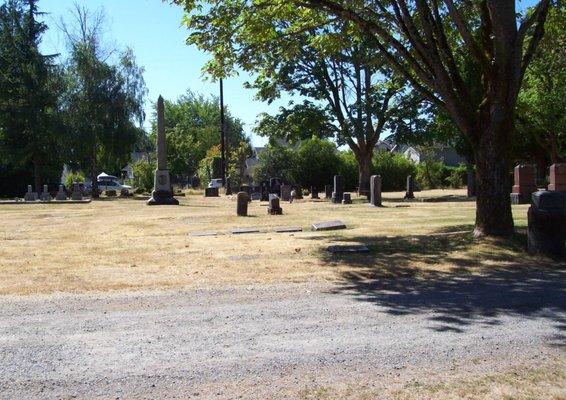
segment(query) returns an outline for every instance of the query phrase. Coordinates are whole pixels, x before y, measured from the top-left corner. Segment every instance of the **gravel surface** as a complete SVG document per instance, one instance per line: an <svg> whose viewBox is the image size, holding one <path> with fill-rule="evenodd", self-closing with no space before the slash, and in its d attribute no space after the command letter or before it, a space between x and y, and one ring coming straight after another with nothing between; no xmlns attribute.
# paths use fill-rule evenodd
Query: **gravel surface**
<svg viewBox="0 0 566 400"><path fill-rule="evenodd" d="M430 307L411 306L415 293L407 292L411 300L398 309L392 306L392 296L399 296L399 291L383 290L377 294L329 284L286 284L178 291L155 291L88 294L60 294L22 297L8 296L0 298L0 399L67 398L241 398L295 397L306 386L369 379L386 379L404 374L427 374L444 369L468 368L476 362L510 363L519 358L533 361L551 355L560 355L566 318L563 275L559 274L531 299L506 293L484 293L479 306L456 291L436 293L437 302L425 296Z"/></svg>

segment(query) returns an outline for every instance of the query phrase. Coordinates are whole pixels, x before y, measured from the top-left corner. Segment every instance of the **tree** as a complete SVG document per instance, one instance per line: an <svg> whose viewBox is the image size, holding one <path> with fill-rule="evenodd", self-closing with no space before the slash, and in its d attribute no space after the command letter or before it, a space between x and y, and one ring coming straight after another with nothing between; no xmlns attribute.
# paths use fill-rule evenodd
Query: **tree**
<svg viewBox="0 0 566 400"><path fill-rule="evenodd" d="M566 43L566 33L564 29L566 22L566 7L560 5L549 11L545 34L526 72L524 85L519 95L517 118L519 132L528 138L543 149L552 163L557 163L566 159L566 115L564 107L564 100L566 96Z"/></svg>
<svg viewBox="0 0 566 400"><path fill-rule="evenodd" d="M205 158L207 151L212 147L220 143L220 136L219 129L220 113L219 102L217 98L208 99L203 96L188 92L175 101L165 101L165 123L168 151L168 166L173 176L193 176L197 171L201 160ZM243 130L243 123L231 115L227 107L225 107L225 119L227 148L236 148L241 142L246 140ZM156 116L153 117L151 139L155 142L156 132Z"/></svg>
<svg viewBox="0 0 566 400"><path fill-rule="evenodd" d="M120 53L115 65L110 63L114 51L108 52L103 48L101 31L105 18L101 12L91 13L87 9L77 6L75 12L75 25L73 29L63 25L71 50L66 72L68 84L65 101L67 108L68 125L74 134L69 155L70 163L90 172L93 196L98 196L97 175L102 168L111 171L117 171L127 163L136 144L144 133L141 125L145 117L143 106L147 91L143 77L144 70L136 64L133 52L129 49Z"/></svg>
<svg viewBox="0 0 566 400"><path fill-rule="evenodd" d="M313 137L323 139L333 137L335 128L332 124L331 118L328 114L327 110L307 100L300 104L295 104L289 107L280 107L278 113L273 116L264 112L260 114L253 131L260 136L269 138L270 142L274 143L278 140L282 140L292 145L296 144L303 140L307 140Z"/></svg>
<svg viewBox="0 0 566 400"><path fill-rule="evenodd" d="M237 147L233 148L229 155L228 170L228 176L230 177L232 184L240 185L245 182L247 183L244 179L245 177L246 161L252 154L252 149L249 141L241 141Z"/></svg>
<svg viewBox="0 0 566 400"><path fill-rule="evenodd" d="M279 178L288 183L294 183L294 174L295 156L290 149L276 145L268 145L263 151L258 154L258 161L254 168L254 179L256 182L260 182L268 180L271 178Z"/></svg>
<svg viewBox="0 0 566 400"><path fill-rule="evenodd" d="M340 159L337 153L336 145L329 141L313 137L313 138L303 141L298 148L293 169L294 169L294 181L304 187L314 186L322 189L325 185L330 184L333 180L333 176L339 171L340 165Z"/></svg>
<svg viewBox="0 0 566 400"><path fill-rule="evenodd" d="M52 63L54 57L41 54L39 47L43 33L47 30L47 26L37 19L42 13L38 11L37 0L7 0L0 8L0 158L9 170L21 171L32 170L36 192L40 191L43 183L58 183L62 165L60 146L63 141L62 134L64 132L59 115L60 104L58 98L63 88L60 69ZM24 186L26 182L11 182L16 186Z"/></svg>
<svg viewBox="0 0 566 400"><path fill-rule="evenodd" d="M188 41L206 51L212 52L213 58L205 69L215 76L222 76L232 71L236 65L258 76L247 86L257 90L257 98L270 102L279 97L282 92L297 94L310 100L302 105L282 110L281 115L274 118L263 117L259 126L259 131L271 136L266 128L277 127L279 122L306 122L305 131L321 136L320 129L329 129L340 145L348 145L354 153L359 167L359 177L358 186L361 194L369 194L369 185L372 154L382 132L388 128L388 122L394 113L405 113L406 106L400 104L406 92L402 83L383 62L378 52L353 24L345 21L321 21L314 17L297 30L293 28L305 18L295 8L278 2L228 2L198 11L193 1L185 3L186 11L194 13L184 20L191 31ZM272 131L275 136L305 137L306 133L297 135L291 125L290 136L279 129ZM328 135L323 131L322 136Z"/></svg>
<svg viewBox="0 0 566 400"><path fill-rule="evenodd" d="M476 164L477 196L475 235L508 236L514 231L509 194L511 146L515 133L515 109L518 95L525 72L543 35L545 20L551 0L540 0L528 17L516 11L515 0L370 0L362 1L340 0L271 0L252 3L258 6L275 10L280 9L295 16L288 32L300 32L312 26L337 19L352 22L364 33L371 48L379 50L390 66L431 102L448 113L458 128L471 144ZM462 76L462 66L457 55L463 52L470 53L480 69L480 78L468 86ZM231 47L240 44L231 38L232 31L215 20L215 27L219 26L224 48L220 53L231 58ZM229 3L234 18L252 8L251 2L243 0ZM179 0L189 12L205 1ZM248 25L246 29L249 34L272 36L272 31L253 30L258 26ZM191 26L203 21L202 16L192 14L187 20ZM481 101L469 93L476 88L481 91Z"/></svg>
<svg viewBox="0 0 566 400"><path fill-rule="evenodd" d="M375 44L393 67L409 81L423 96L447 112L472 146L476 163L477 185L477 199L475 235L507 236L513 232L513 221L509 196L511 147L515 131L515 109L518 95L525 72L543 35L550 0L540 0L530 15L524 18L516 11L514 0L483 0L475 2L467 1L405 0L354 2L335 0L303 0L309 7L355 23L364 33L375 40ZM481 79L474 82L473 87L482 89L482 98L479 102L473 98L462 76L462 66L457 63L456 54L463 51L470 53L480 67ZM447 22L457 31L458 36L447 36Z"/></svg>

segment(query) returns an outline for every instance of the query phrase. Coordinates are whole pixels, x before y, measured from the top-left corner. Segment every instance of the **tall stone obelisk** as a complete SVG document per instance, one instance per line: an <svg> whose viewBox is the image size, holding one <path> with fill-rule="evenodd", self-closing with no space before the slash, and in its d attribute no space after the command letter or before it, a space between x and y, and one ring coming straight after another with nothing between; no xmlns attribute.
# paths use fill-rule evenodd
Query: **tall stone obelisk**
<svg viewBox="0 0 566 400"><path fill-rule="evenodd" d="M154 189L152 196L147 203L149 205L177 205L179 204L178 200L174 198L172 192L169 172L167 168L166 153L166 139L165 132L164 109L164 100L160 95L157 104L157 156L158 164L155 172Z"/></svg>

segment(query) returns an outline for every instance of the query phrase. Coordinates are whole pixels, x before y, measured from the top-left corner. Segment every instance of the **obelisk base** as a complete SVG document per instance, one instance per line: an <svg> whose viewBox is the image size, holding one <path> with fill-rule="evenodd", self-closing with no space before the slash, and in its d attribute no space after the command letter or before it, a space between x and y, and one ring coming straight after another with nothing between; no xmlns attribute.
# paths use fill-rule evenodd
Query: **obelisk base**
<svg viewBox="0 0 566 400"><path fill-rule="evenodd" d="M179 205L178 200L174 198L171 189L169 174L168 170L156 170L155 173L154 187L155 189L152 193L152 197L148 200L147 205Z"/></svg>

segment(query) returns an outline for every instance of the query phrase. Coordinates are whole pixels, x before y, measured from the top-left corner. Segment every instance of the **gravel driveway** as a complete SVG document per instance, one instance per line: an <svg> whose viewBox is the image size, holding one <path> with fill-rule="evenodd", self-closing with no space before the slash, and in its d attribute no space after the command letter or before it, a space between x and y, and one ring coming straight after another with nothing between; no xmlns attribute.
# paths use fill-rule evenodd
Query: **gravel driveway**
<svg viewBox="0 0 566 400"><path fill-rule="evenodd" d="M154 291L92 294L63 294L0 298L0 399L49 398L264 398L286 394L292 397L303 387L360 379L385 379L409 371L427 373L456 365L470 365L477 360L510 362L519 357L536 360L549 354L560 354L566 318L563 272L550 279L530 276L531 288L527 296L479 289L481 301L454 290L437 289L437 294L408 284L403 294L398 289L316 284L286 284L179 291ZM414 296L420 291L421 299Z"/></svg>

